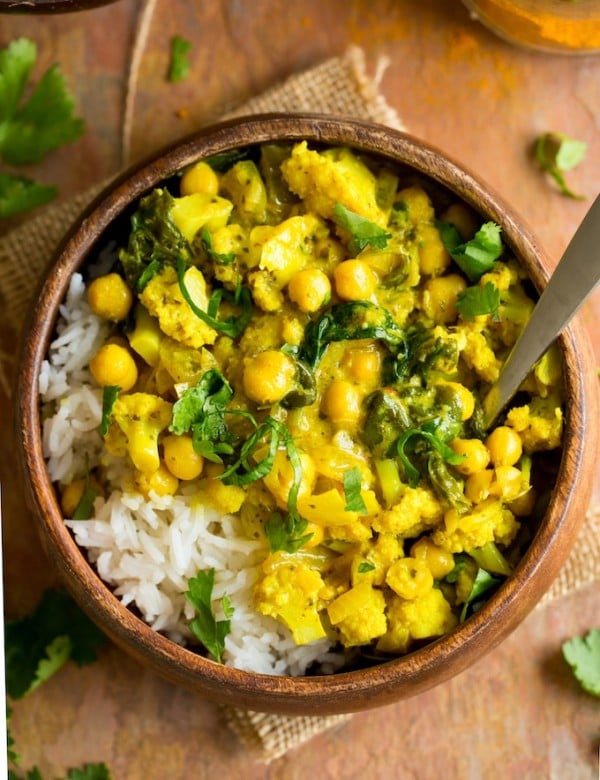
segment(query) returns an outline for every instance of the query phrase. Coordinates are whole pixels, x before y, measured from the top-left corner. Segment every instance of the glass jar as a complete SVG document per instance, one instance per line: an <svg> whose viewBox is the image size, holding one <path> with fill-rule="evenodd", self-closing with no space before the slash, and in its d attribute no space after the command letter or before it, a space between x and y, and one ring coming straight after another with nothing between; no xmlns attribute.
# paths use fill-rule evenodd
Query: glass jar
<svg viewBox="0 0 600 780"><path fill-rule="evenodd" d="M600 0L463 0L473 17L509 42L530 48L553 53L584 54L600 53Z"/></svg>

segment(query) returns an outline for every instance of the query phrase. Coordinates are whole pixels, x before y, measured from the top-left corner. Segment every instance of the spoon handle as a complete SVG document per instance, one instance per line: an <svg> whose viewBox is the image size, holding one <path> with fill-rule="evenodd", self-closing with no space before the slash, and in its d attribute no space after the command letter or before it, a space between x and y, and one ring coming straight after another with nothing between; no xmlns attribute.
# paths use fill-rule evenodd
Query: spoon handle
<svg viewBox="0 0 600 780"><path fill-rule="evenodd" d="M501 371L499 379L483 401L486 427L490 426L515 393L533 366L568 323L600 281L600 198L599 194L575 233L535 307L530 318L510 353Z"/></svg>

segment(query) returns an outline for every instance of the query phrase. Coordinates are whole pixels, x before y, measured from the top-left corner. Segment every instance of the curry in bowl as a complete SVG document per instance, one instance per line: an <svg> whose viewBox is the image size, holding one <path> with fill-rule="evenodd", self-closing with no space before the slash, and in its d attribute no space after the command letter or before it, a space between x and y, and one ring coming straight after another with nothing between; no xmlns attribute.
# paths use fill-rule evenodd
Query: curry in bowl
<svg viewBox="0 0 600 780"><path fill-rule="evenodd" d="M292 141L257 144L197 161L144 196L129 216L125 232L105 243L72 278L53 341L40 373L44 450L49 476L57 486L66 523L93 566L119 599L159 633L229 666L259 673L294 676L345 670L404 655L449 633L478 610L514 570L534 536L556 478L563 435L563 389L560 352L553 347L534 368L513 403L491 431L484 428L482 402L532 309L536 295L522 267L503 243L501 229L430 180L385 159L345 146Z"/></svg>

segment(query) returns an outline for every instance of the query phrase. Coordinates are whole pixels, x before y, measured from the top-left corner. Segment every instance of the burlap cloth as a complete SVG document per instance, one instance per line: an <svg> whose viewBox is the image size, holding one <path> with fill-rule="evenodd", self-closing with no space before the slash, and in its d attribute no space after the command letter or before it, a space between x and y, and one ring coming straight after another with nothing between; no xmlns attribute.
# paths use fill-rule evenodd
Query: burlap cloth
<svg viewBox="0 0 600 780"><path fill-rule="evenodd" d="M401 120L378 91L378 74L370 77L366 74L363 51L353 46L343 55L295 76L231 112L227 116L274 111L311 111L364 118L404 130ZM49 207L0 240L0 303L9 321L20 324L31 301L31 295L58 242L83 208L106 183L105 182L59 205ZM226 708L224 714L225 720L244 746L259 760L268 762L325 730L346 721L350 715L319 717L288 717ZM590 511L570 557L542 603L546 603L600 579L600 511ZM6 364L13 349L5 343L0 350ZM10 372L10 366L5 364L4 369ZM6 374L0 380L6 382Z"/></svg>

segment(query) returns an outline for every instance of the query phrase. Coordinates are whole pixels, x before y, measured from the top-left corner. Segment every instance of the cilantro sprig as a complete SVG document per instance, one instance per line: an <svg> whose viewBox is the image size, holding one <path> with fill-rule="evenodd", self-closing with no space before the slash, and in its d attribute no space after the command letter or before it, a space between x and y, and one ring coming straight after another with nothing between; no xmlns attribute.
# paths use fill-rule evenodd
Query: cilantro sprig
<svg viewBox="0 0 600 780"><path fill-rule="evenodd" d="M355 467L344 472L343 479L343 486L345 501L345 511L358 512L358 513L367 514L367 508L361 494L362 479L360 470Z"/></svg>
<svg viewBox="0 0 600 780"><path fill-rule="evenodd" d="M225 619L221 620L217 619L212 605L215 574L215 568L205 571L199 570L197 575L188 581L188 589L184 594L189 603L193 605L196 611L196 615L190 623L190 629L196 637L212 655L218 663L222 663L222 655L225 648L225 639L231 629L231 618L234 614L234 610L227 596L223 596L220 603Z"/></svg>
<svg viewBox="0 0 600 780"><path fill-rule="evenodd" d="M498 318L498 310L500 303L500 292L492 282L487 282L482 286L471 286L459 293L456 303L456 308L465 319L472 320L477 316L491 314L494 318Z"/></svg>
<svg viewBox="0 0 600 780"><path fill-rule="evenodd" d="M571 668L575 677L585 691L600 698L600 628L591 630L584 636L576 636L563 643L562 648L563 656Z"/></svg>
<svg viewBox="0 0 600 780"><path fill-rule="evenodd" d="M171 40L170 49L170 60L168 76L168 80L173 83L178 82L184 79L188 76L191 66L189 56L192 46L191 42L176 34Z"/></svg>
<svg viewBox="0 0 600 780"><path fill-rule="evenodd" d="M353 255L357 255L368 246L370 246L375 249L386 249L388 240L393 236L383 228L364 217L348 209L342 204L338 202L333 208L334 220L339 226L348 231L351 235L348 247L350 251Z"/></svg>
<svg viewBox="0 0 600 780"><path fill-rule="evenodd" d="M563 174L573 169L583 161L587 152L587 143L556 132L546 132L536 139L534 156L536 161L543 171L547 172L557 184L560 192L565 196L575 199L585 199L585 196L574 193L567 184Z"/></svg>
<svg viewBox="0 0 600 780"><path fill-rule="evenodd" d="M482 275L490 270L503 251L500 226L493 222L485 222L470 241L463 242L462 238L454 224L438 221L436 223L444 246L459 267L472 282L477 282Z"/></svg>
<svg viewBox="0 0 600 780"><path fill-rule="evenodd" d="M56 64L47 69L35 86L29 84L31 73L37 58L37 48L34 42L26 38L18 38L0 51L0 157L7 165L18 166L40 163L48 153L79 138L84 130L84 121L74 115L74 101ZM0 175L0 217L7 217L43 204L57 195L57 187L44 185L14 173L2 171Z"/></svg>

